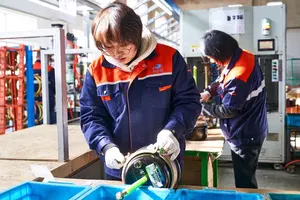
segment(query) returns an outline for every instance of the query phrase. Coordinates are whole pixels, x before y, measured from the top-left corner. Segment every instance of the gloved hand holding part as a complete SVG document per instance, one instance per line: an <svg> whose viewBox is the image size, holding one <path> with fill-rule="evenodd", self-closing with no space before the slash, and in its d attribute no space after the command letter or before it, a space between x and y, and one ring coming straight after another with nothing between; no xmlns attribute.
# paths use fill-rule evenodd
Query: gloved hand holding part
<svg viewBox="0 0 300 200"><path fill-rule="evenodd" d="M157 144L159 149L163 149L164 150L166 154L171 156L170 158L172 161L176 159L180 152L180 146L178 141L174 135L170 130L163 129L163 130L158 133L157 138Z"/></svg>
<svg viewBox="0 0 300 200"><path fill-rule="evenodd" d="M207 102L210 98L211 96L209 92L207 91L203 91L205 92L200 93L201 99L200 97L200 102Z"/></svg>
<svg viewBox="0 0 300 200"><path fill-rule="evenodd" d="M105 163L108 168L113 169L118 169L122 168L125 163L126 160L124 155L123 155L117 147L113 147L109 149L105 152Z"/></svg>

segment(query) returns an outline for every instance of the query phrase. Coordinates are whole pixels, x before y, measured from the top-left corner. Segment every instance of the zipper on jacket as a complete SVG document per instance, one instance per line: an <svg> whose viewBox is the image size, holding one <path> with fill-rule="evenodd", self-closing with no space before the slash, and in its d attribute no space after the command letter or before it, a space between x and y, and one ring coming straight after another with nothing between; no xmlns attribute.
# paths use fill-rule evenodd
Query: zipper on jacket
<svg viewBox="0 0 300 200"><path fill-rule="evenodd" d="M130 153L132 153L132 142L131 127L131 121L130 112L129 97L129 92L130 84L131 80L132 72L130 72L130 81L127 89L126 96L126 101L128 112L128 118L129 132L130 148Z"/></svg>
<svg viewBox="0 0 300 200"><path fill-rule="evenodd" d="M130 112L129 97L129 91L131 83L133 82L135 78L136 78L138 77L134 77L133 81L132 79L132 75L134 70L133 69L130 73L130 77L129 81L130 80L127 90L127 96L126 96L128 111L128 115L129 131L130 147L130 152L131 154L133 149L132 144L132 136L131 121ZM143 64L141 64L143 68L142 69L139 73L139 74L144 70L146 69L147 65ZM136 68L139 66L137 64ZM136 70L138 69L134 69Z"/></svg>

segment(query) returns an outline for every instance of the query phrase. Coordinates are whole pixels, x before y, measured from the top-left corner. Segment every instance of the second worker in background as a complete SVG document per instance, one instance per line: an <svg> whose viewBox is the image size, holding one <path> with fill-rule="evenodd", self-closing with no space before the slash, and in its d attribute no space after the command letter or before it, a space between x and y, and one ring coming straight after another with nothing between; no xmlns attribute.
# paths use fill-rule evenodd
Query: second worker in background
<svg viewBox="0 0 300 200"><path fill-rule="evenodd" d="M205 116L219 118L222 131L225 138L230 145L235 179L235 184L237 188L258 188L255 175L258 163L258 159L263 143L268 131L266 104L266 92L264 78L262 71L256 60L254 55L240 48L237 41L231 36L221 31L213 30L204 34L202 46L203 55L209 57L211 62L215 63L223 69L221 74L218 79L207 88L201 95L201 100L203 103L203 107L202 111ZM218 105L205 103L210 97L221 96L221 103Z"/></svg>

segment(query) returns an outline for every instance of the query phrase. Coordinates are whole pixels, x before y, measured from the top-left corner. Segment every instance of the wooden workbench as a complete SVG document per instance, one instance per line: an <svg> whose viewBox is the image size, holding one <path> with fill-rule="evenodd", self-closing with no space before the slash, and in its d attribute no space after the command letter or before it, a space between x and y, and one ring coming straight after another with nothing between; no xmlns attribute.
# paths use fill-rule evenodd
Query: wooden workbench
<svg viewBox="0 0 300 200"><path fill-rule="evenodd" d="M222 135L221 129L208 129L207 134L207 138L203 141L186 141L186 151L192 151L207 152L212 153L221 152L223 151L224 143L224 138Z"/></svg>
<svg viewBox="0 0 300 200"><path fill-rule="evenodd" d="M41 125L30 128L14 132L0 136L0 190L2 190L25 181L27 181L35 179L34 175L31 170L31 165L42 165L47 167L55 177L68 177L85 167L96 161L98 158L94 151L90 151L82 133L79 125L68 125L69 137L69 144L70 160L66 162L58 162L58 158L57 125Z"/></svg>
<svg viewBox="0 0 300 200"><path fill-rule="evenodd" d="M34 175L31 170L31 165L44 165L51 171L54 177L69 177L89 165L98 160L98 158L94 151L90 151L83 135L78 125L68 125L69 135L69 144L70 160L66 162L58 162L57 131L57 125L41 125L35 127L22 130L3 135L0 136L0 190L3 190L25 181L29 181L35 179ZM208 131L208 137L206 141L192 142L187 141L187 145L186 148L188 152L190 151L212 153L222 151L224 141L218 129L213 129Z"/></svg>
<svg viewBox="0 0 300 200"><path fill-rule="evenodd" d="M220 129L208 129L206 141L186 141L186 146L184 166L184 170L182 176L182 182L183 184L203 186L216 187L218 186L218 158L221 154L223 150L224 144L224 139L222 133Z"/></svg>
<svg viewBox="0 0 300 200"><path fill-rule="evenodd" d="M41 125L30 128L21 130L0 136L0 159L18 160L43 161L58 161L58 144L57 125ZM80 125L68 125L69 152L70 159L74 158L82 154L90 151L85 139L80 129Z"/></svg>

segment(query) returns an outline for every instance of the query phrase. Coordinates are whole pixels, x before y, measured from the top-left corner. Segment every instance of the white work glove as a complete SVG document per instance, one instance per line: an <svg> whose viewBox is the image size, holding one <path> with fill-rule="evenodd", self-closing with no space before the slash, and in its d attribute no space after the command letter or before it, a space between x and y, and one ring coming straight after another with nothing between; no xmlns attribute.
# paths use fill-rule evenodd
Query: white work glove
<svg viewBox="0 0 300 200"><path fill-rule="evenodd" d="M113 169L118 169L122 168L125 163L126 160L124 156L117 147L113 147L109 149L108 149L105 154L105 163L108 168Z"/></svg>
<svg viewBox="0 0 300 200"><path fill-rule="evenodd" d="M207 91L203 91L205 92L200 93L201 99L200 97L200 102L207 102L210 98L211 96L209 92Z"/></svg>
<svg viewBox="0 0 300 200"><path fill-rule="evenodd" d="M163 130L158 133L157 138L157 144L159 149L163 149L164 153L171 156L170 158L172 161L176 159L180 152L180 146L178 141L174 135L170 130L163 129Z"/></svg>

